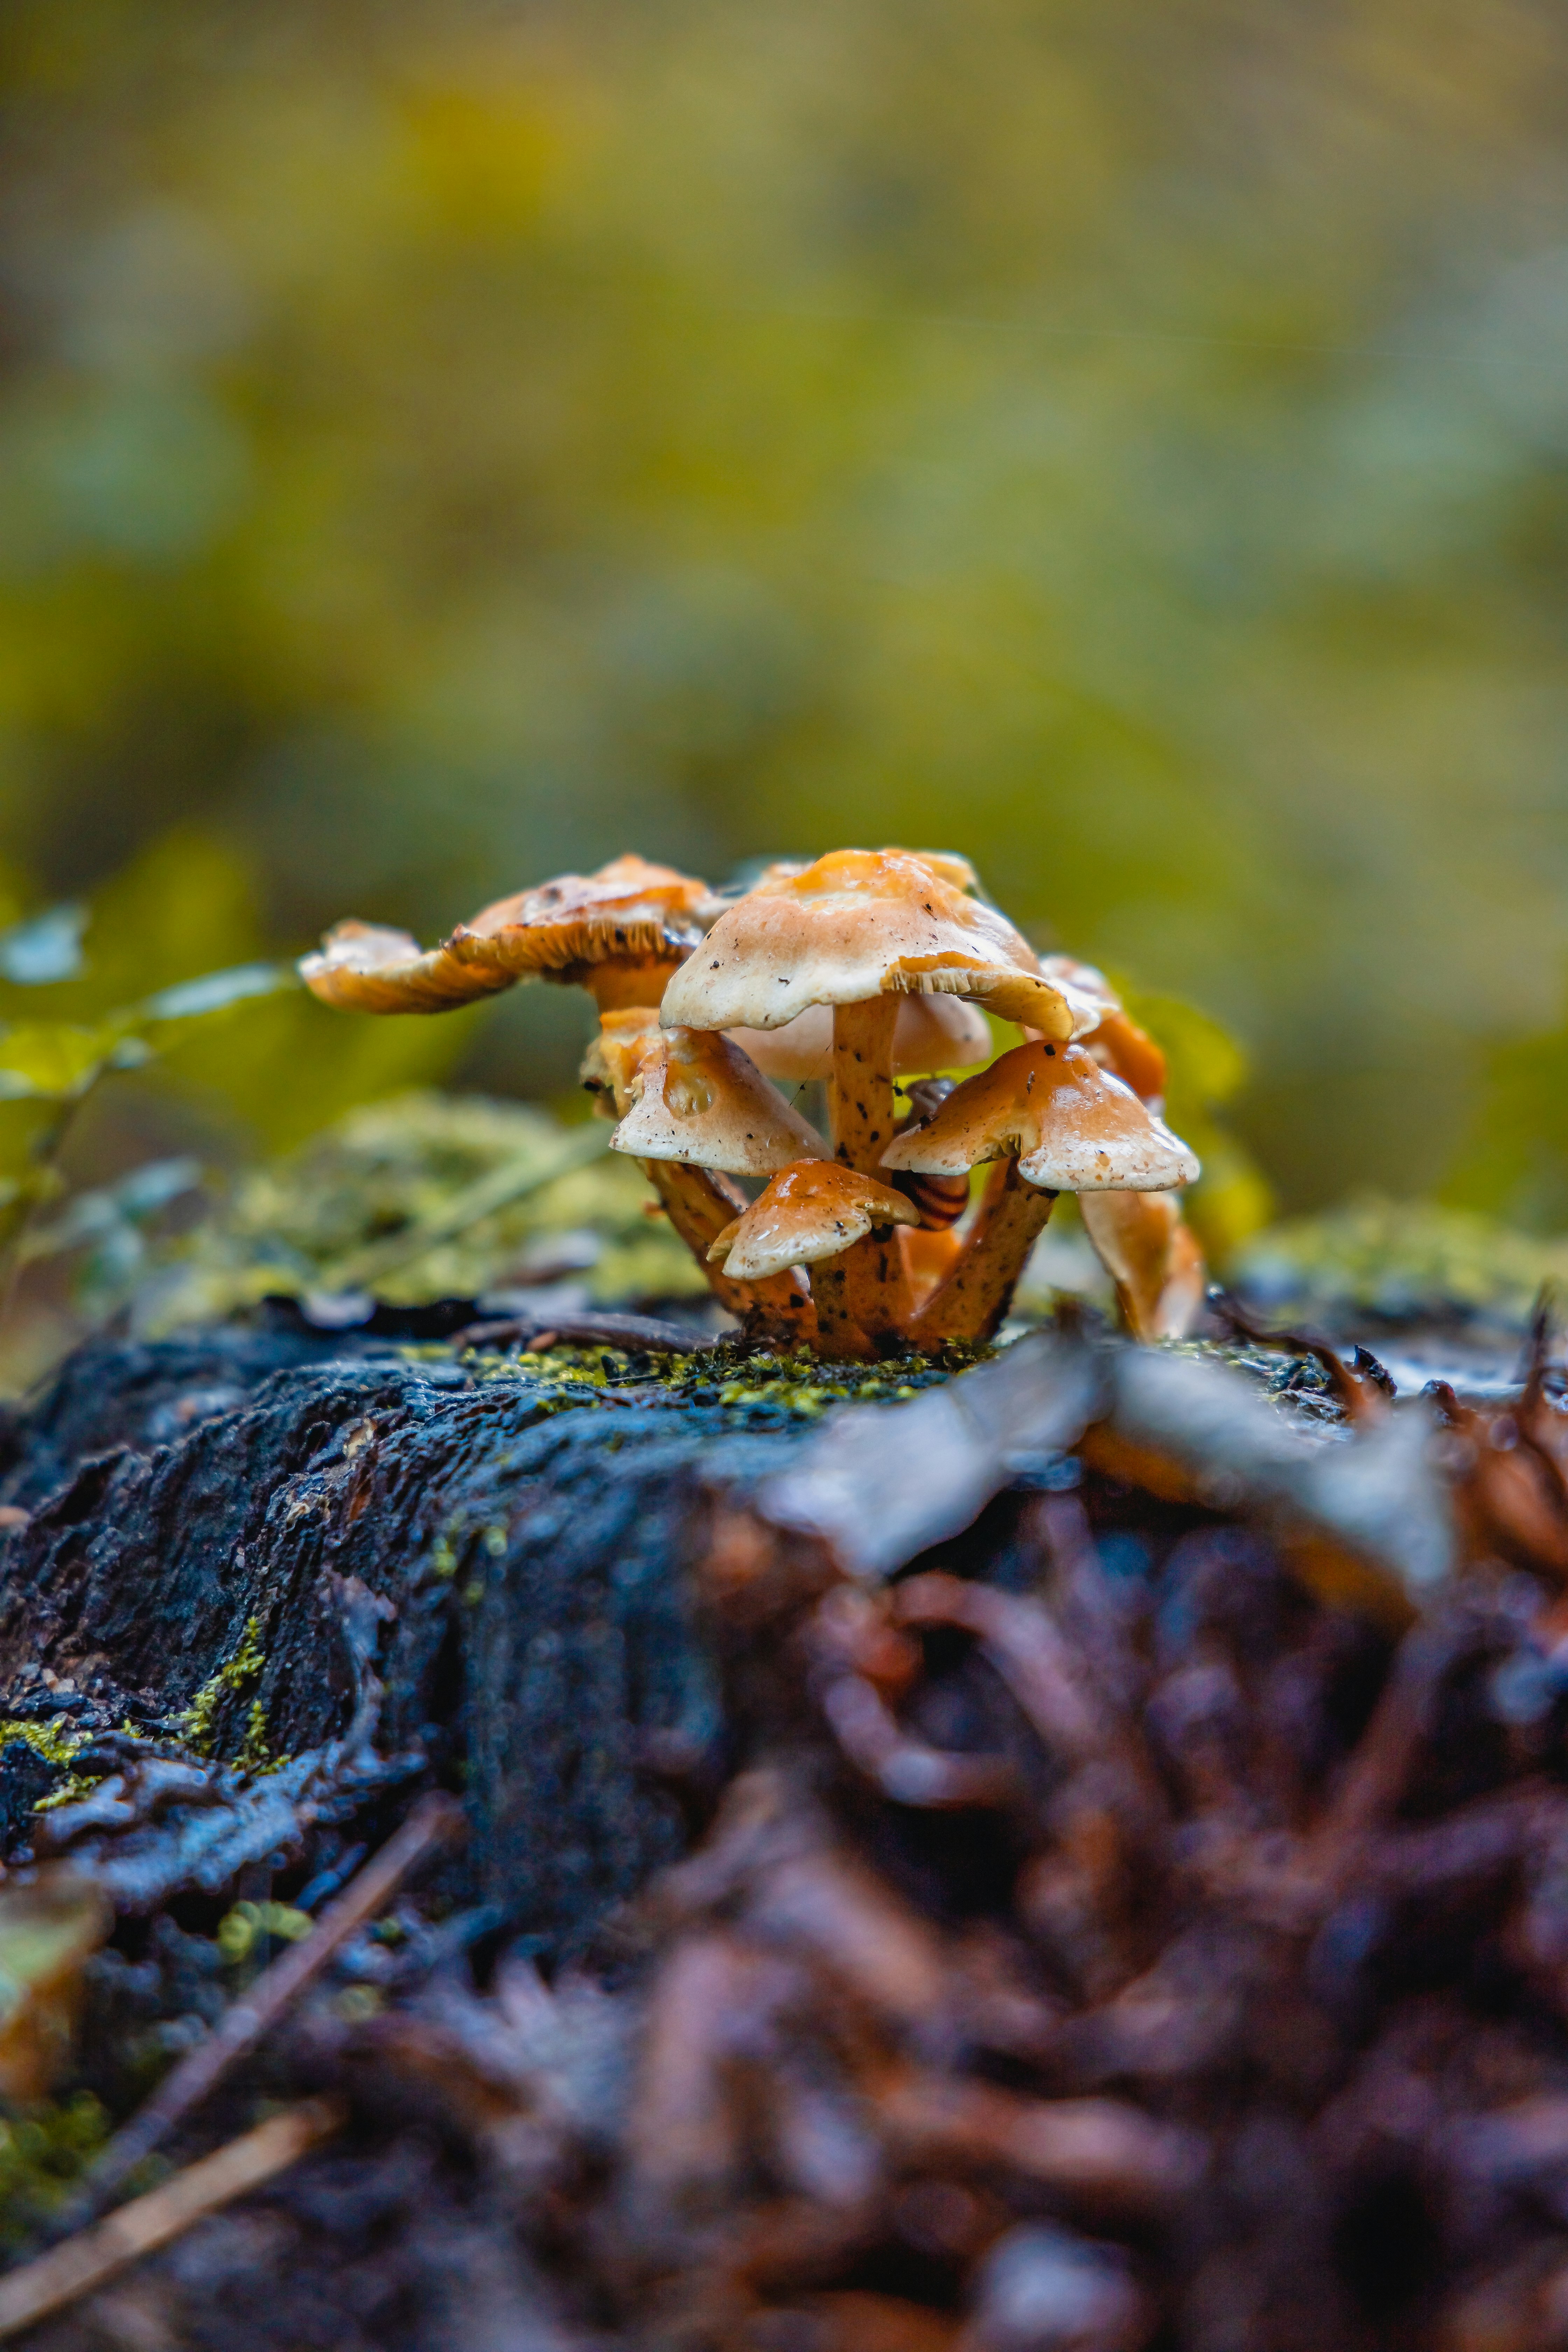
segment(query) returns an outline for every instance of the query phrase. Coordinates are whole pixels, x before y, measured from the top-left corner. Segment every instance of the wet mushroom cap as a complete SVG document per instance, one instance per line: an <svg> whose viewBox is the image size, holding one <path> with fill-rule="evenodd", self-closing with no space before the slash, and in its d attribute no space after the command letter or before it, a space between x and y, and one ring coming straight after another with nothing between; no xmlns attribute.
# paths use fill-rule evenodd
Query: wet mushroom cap
<svg viewBox="0 0 1568 2352"><path fill-rule="evenodd" d="M726 911L668 986L660 1013L667 1025L777 1030L814 1004L858 1004L889 993L956 995L1063 1041L1095 1024L1099 1005L1041 975L1036 952L1003 915L949 879L958 865L942 856L933 863L910 851L833 851L798 872L772 874Z"/></svg>
<svg viewBox="0 0 1568 2352"><path fill-rule="evenodd" d="M384 1013L440 1011L532 978L592 986L604 1002L656 1005L671 975L700 940L710 896L706 883L628 855L588 876L566 875L489 906L432 950L423 951L410 935L350 920L329 932L320 953L301 960L300 973L314 994L342 1009Z"/></svg>
<svg viewBox="0 0 1568 2352"><path fill-rule="evenodd" d="M800 1160L775 1174L755 1202L717 1236L707 1255L736 1280L755 1280L794 1265L810 1264L837 1255L874 1229L895 1223L918 1224L918 1213L907 1199L878 1181L827 1160Z"/></svg>
<svg viewBox="0 0 1568 2352"><path fill-rule="evenodd" d="M511 975L468 970L442 947L426 951L410 933L351 919L339 923L324 936L321 950L300 960L298 970L311 993L335 1009L376 1013L440 1013L511 986Z"/></svg>
<svg viewBox="0 0 1568 2352"><path fill-rule="evenodd" d="M907 996L900 1002L891 1053L894 1075L904 1076L972 1067L988 1059L993 1050L992 1033L981 1011L955 995L921 995ZM833 1007L824 1004L810 1007L777 1030L741 1028L728 1033L768 1077L788 1084L826 1078L831 1074L833 1053Z"/></svg>
<svg viewBox="0 0 1568 2352"><path fill-rule="evenodd" d="M827 1153L827 1146L805 1119L788 1107L740 1048L720 1034L679 1029L658 1031L632 1047L637 1062L630 1082L632 1104L610 1139L612 1149L643 1160L673 1160L743 1175L766 1176L804 1157Z"/></svg>
<svg viewBox="0 0 1568 2352"><path fill-rule="evenodd" d="M1050 1192L1164 1191L1193 1181L1199 1171L1196 1159L1122 1082L1104 1070L1081 1045L1058 1046L1038 1040L1014 1049L949 1095L930 1121L900 1133L881 1157L885 1168L953 1175L985 1161L1016 1155L1025 1181Z"/></svg>

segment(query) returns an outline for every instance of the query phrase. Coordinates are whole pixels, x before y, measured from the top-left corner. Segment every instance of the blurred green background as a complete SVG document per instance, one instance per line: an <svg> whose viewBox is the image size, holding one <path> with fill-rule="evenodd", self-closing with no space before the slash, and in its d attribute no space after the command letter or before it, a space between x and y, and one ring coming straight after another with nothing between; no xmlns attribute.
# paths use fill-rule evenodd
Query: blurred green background
<svg viewBox="0 0 1568 2352"><path fill-rule="evenodd" d="M223 962L296 949L348 911L437 934L493 896L631 847L720 878L745 857L894 841L962 847L1024 927L1212 1015L1248 1060L1230 1116L1286 1213L1363 1189L1446 1198L1548 1233L1568 1226L1568 1041L1561 1034L1568 859L1568 16L1529 0L14 0L0 30L5 169L0 205L0 839L15 909L110 891L84 1008ZM569 1086L588 1012L567 992L533 988L467 1024L349 1024L292 999L234 1013L184 1066L196 1126L289 1144L344 1105L427 1077L543 1098ZM131 1087L91 1148L112 1169L158 1117Z"/></svg>

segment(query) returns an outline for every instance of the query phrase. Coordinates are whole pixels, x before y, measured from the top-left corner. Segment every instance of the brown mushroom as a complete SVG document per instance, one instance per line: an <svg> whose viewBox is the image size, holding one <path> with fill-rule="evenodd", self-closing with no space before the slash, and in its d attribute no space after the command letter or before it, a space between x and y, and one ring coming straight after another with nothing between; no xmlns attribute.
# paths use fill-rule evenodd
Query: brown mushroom
<svg viewBox="0 0 1568 2352"><path fill-rule="evenodd" d="M906 1198L877 1181L820 1159L797 1160L773 1176L758 1198L715 1240L707 1255L742 1278L770 1273L792 1264L808 1265L832 1255L876 1226L917 1223L918 1213Z"/></svg>
<svg viewBox="0 0 1568 2352"><path fill-rule="evenodd" d="M671 976L700 940L711 897L706 883L627 855L586 876L566 875L488 907L434 950L422 952L411 935L349 920L327 934L321 951L301 961L300 973L314 993L340 1009L381 1013L440 1011L533 978L584 986L603 1009L656 1003Z"/></svg>
<svg viewBox="0 0 1568 2352"><path fill-rule="evenodd" d="M954 1089L927 1120L902 1132L884 1153L884 1167L952 1176L998 1158L1011 1163L988 1186L973 1232L954 1268L921 1305L909 1336L921 1345L990 1337L1003 1318L1028 1253L1060 1191L1164 1190L1193 1180L1197 1161L1122 1083L1101 1069L1082 1047L1035 1040L1003 1055L990 1068Z"/></svg>
<svg viewBox="0 0 1568 2352"><path fill-rule="evenodd" d="M645 1160L674 1160L742 1175L768 1176L803 1157L826 1156L826 1146L812 1128L781 1098L741 1049L717 1033L671 1027L640 1034L629 1088L629 1107L611 1139L611 1149Z"/></svg>
<svg viewBox="0 0 1568 2352"><path fill-rule="evenodd" d="M804 1278L786 1268L746 1283L732 1278L710 1258L710 1244L745 1206L743 1196L723 1173L707 1166L666 1158L641 1158L638 1163L678 1234L698 1262L716 1296L748 1328L798 1342L816 1339L816 1313ZM647 1070L658 1087L668 1075L670 1039L659 1030L657 1013L650 1008L628 1008L603 1014L599 1033L584 1057L582 1073L585 1085L600 1098L595 1107L624 1122L640 1102ZM782 1107L765 1087L770 1100L763 1106L771 1118ZM703 1046L722 1047L722 1039L703 1039Z"/></svg>
<svg viewBox="0 0 1568 2352"><path fill-rule="evenodd" d="M1034 950L997 911L968 893L969 868L954 858L891 850L833 852L799 871L775 868L719 919L700 950L670 982L660 1013L665 1023L714 1030L739 1027L777 1031L815 1004L834 1008L829 1096L834 1156L844 1166L874 1174L894 1128L892 1081L899 999L907 995L957 996L1066 1040L1099 1019L1099 1004L1042 977ZM885 1245L875 1270L863 1264L850 1277L861 1319L869 1314L874 1339L899 1341L910 1307L901 1254ZM866 1258L875 1244L854 1244Z"/></svg>
<svg viewBox="0 0 1568 2352"><path fill-rule="evenodd" d="M1101 1068L1082 1047L1036 1041L1014 1049L949 1095L930 1120L902 1132L882 1154L882 1166L952 1175L991 1160L1016 1156L1026 1182L1053 1191L1164 1191L1194 1181L1199 1170L1194 1155L1138 1099L1131 1090Z"/></svg>

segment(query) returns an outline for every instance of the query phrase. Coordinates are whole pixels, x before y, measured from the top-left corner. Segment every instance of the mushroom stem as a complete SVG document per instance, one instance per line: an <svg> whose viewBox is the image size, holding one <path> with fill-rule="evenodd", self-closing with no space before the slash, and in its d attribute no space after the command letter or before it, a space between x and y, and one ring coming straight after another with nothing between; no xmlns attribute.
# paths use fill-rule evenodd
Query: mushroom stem
<svg viewBox="0 0 1568 2352"><path fill-rule="evenodd" d="M954 1340L979 1342L989 1339L1003 1320L1032 1244L1048 1221L1057 1194L1024 1181L1011 1158L994 1171L980 1207L976 1223L955 1269L936 1289L910 1323L908 1337L914 1348L926 1349Z"/></svg>
<svg viewBox="0 0 1568 2352"><path fill-rule="evenodd" d="M880 1177L880 1157L894 1131L893 1044L900 1001L896 995L834 1006L832 1068L828 1085L829 1113L836 1160L843 1166ZM876 1352L870 1342L900 1340L911 1301L896 1230L864 1237L835 1257L818 1263L813 1280L823 1352L863 1358Z"/></svg>
<svg viewBox="0 0 1568 2352"><path fill-rule="evenodd" d="M679 1234L699 1264L720 1303L741 1319L750 1334L772 1336L788 1343L816 1340L816 1316L812 1298L796 1269L744 1282L729 1279L718 1265L708 1263L707 1251L718 1235L746 1206L744 1196L726 1180L704 1169L681 1162L646 1160L638 1162Z"/></svg>
<svg viewBox="0 0 1568 2352"><path fill-rule="evenodd" d="M1167 1192L1147 1193L1106 1192L1079 1195L1079 1211L1091 1246L1115 1284L1120 1307L1129 1329L1142 1341L1184 1338L1203 1307L1207 1273L1196 1238L1182 1218L1176 1194Z"/></svg>
<svg viewBox="0 0 1568 2352"><path fill-rule="evenodd" d="M855 1318L849 1305L849 1262L869 1244L862 1242L833 1256L815 1263L812 1272L812 1291L816 1320L816 1346L822 1357L869 1361L877 1352Z"/></svg>
<svg viewBox="0 0 1568 2352"><path fill-rule="evenodd" d="M609 961L597 964L570 967L561 977L584 987L592 997L601 1016L606 1013L648 1007L657 1020L657 1005L670 977L679 967L679 959L663 960L650 956L644 963L629 967Z"/></svg>
<svg viewBox="0 0 1568 2352"><path fill-rule="evenodd" d="M900 1244L900 1227L879 1227L824 1265L843 1265L845 1306L851 1319L871 1340L884 1343L879 1352L887 1352L888 1343L905 1344L904 1334L913 1307L907 1269Z"/></svg>
<svg viewBox="0 0 1568 2352"><path fill-rule="evenodd" d="M894 1032L898 1019L899 997L887 994L856 1003L840 1004L834 1007L832 1070L829 1081L829 1109L835 1156L840 1164L879 1178L881 1157L895 1131L892 1065Z"/></svg>

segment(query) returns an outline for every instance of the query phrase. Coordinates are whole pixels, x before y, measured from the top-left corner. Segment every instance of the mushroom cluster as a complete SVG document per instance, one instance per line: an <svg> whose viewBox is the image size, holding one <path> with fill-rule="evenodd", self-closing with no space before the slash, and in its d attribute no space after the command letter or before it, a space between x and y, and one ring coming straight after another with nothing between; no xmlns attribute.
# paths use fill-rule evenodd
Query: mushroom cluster
<svg viewBox="0 0 1568 2352"><path fill-rule="evenodd" d="M1176 1196L1198 1173L1196 1159L1161 1120L1164 1059L1097 970L1065 957L1042 957L980 892L972 867L953 855L837 850L808 864L776 864L738 898L633 856L496 903L427 952L409 934L353 921L339 924L300 968L312 992L336 1008L381 1013L438 1012L532 978L584 987L597 1004L601 1027L584 1065L584 1080L617 1120L611 1148L636 1157L721 1303L754 1335L855 1359L990 1339L1004 1318L1026 1257L1063 1191L1079 1195L1086 1233L1112 1278L1128 1327L1143 1339L1182 1335L1203 1300L1204 1265ZM780 1088L822 1082L827 1132L818 1133ZM1023 1042L996 1054L989 1015L1021 1030Z"/></svg>

